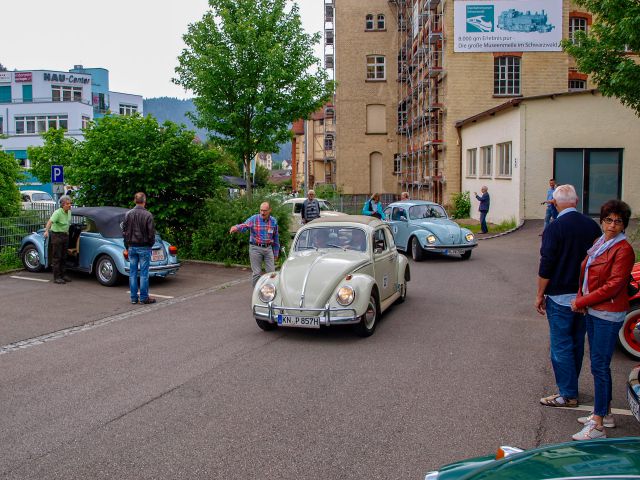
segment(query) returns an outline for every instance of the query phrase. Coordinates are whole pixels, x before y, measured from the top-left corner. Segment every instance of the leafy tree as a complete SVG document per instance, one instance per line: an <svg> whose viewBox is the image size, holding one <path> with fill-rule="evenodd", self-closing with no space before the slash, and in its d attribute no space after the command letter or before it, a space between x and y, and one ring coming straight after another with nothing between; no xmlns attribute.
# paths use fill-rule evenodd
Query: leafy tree
<svg viewBox="0 0 640 480"><path fill-rule="evenodd" d="M329 99L333 86L313 53L313 46L320 41L320 34L308 35L303 31L298 7L295 3L287 10L288 0L209 0L210 9L201 20L192 24L183 38L187 46L179 57L174 82L193 92L197 115L192 115L195 125L216 133L212 140L223 146L244 163L244 172L250 172L250 162L258 151L272 152L278 150L278 144L290 140L289 125L294 119L304 118L318 109ZM312 67L316 68L315 73L309 73ZM251 196L251 185L247 192Z"/></svg>
<svg viewBox="0 0 640 480"><path fill-rule="evenodd" d="M255 173L253 176L253 183L258 187L265 187L269 180L270 174L270 170L260 164L256 165Z"/></svg>
<svg viewBox="0 0 640 480"><path fill-rule="evenodd" d="M4 67L4 65L0 63L0 71L7 71L7 69L8 68Z"/></svg>
<svg viewBox="0 0 640 480"><path fill-rule="evenodd" d="M78 145L79 151L73 158L70 181L81 186L77 199L87 205L112 205L126 207L132 206L133 195L140 190L147 194L149 210L154 214L157 227L172 241L180 243L188 241L193 227L194 213L204 204L204 200L213 195L219 184L220 169L216 163L221 153L214 149L208 149L194 141L194 133L167 121L160 126L152 116L108 116L100 119L85 130L85 141Z"/></svg>
<svg viewBox="0 0 640 480"><path fill-rule="evenodd" d="M592 75L599 90L606 96L615 96L625 105L635 110L636 114L640 117L640 65L629 56L629 52L640 52L640 2L636 0L576 0L576 2L594 14L594 22L588 33L580 31L576 32L574 45L570 40L563 40L562 44L565 50L575 58L579 71Z"/></svg>
<svg viewBox="0 0 640 480"><path fill-rule="evenodd" d="M21 207L21 199L17 182L22 181L22 173L19 165L13 155L0 151L0 217L6 217L18 215Z"/></svg>
<svg viewBox="0 0 640 480"><path fill-rule="evenodd" d="M65 175L69 176L71 172L68 168L72 162L72 157L76 154L78 142L72 138L64 137L64 129L52 129L42 134L44 141L44 145L39 147L27 147L28 156L31 162L31 174L37 178L41 183L49 183L51 180L51 165L61 165L65 166Z"/></svg>

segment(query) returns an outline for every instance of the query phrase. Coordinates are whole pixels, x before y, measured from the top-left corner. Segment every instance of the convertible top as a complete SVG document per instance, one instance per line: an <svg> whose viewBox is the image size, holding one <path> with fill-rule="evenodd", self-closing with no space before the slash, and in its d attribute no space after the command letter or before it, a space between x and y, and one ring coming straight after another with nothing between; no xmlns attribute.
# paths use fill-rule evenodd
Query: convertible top
<svg viewBox="0 0 640 480"><path fill-rule="evenodd" d="M122 232L121 224L128 209L119 207L105 206L107 207L88 207L72 208L71 212L72 216L81 216L89 218L94 221L99 232L102 236L110 238L122 238Z"/></svg>

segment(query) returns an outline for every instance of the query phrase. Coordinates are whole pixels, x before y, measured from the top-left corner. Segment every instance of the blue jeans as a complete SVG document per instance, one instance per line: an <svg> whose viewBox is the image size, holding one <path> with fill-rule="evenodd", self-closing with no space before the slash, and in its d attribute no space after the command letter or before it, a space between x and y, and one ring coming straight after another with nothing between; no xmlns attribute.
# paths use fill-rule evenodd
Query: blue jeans
<svg viewBox="0 0 640 480"><path fill-rule="evenodd" d="M546 302L546 311L550 329L550 357L560 395L567 399L578 399L578 380L581 370L584 351L584 343L586 327L583 314L572 312L570 307L557 304L551 299L547 297Z"/></svg>
<svg viewBox="0 0 640 480"><path fill-rule="evenodd" d="M624 322L615 322L601 319L587 313L586 317L586 326L590 349L591 370L594 380L594 413L600 416L604 416L608 413L610 403L612 399L612 380L610 366L613 353L617 341L619 330Z"/></svg>
<svg viewBox="0 0 640 480"><path fill-rule="evenodd" d="M140 295L139 300L142 301L148 299L149 281L149 268L151 257L151 247L134 247L132 246L128 248L128 253L130 265L129 281L131 302L138 301L138 275L140 278Z"/></svg>
<svg viewBox="0 0 640 480"><path fill-rule="evenodd" d="M487 225L486 222L486 218L488 211L480 211L480 215L481 231L483 233L487 233L488 231Z"/></svg>
<svg viewBox="0 0 640 480"><path fill-rule="evenodd" d="M551 219L555 220L558 216L558 212L555 206L553 205L548 205L546 209L544 224L544 228L546 228L551 221Z"/></svg>

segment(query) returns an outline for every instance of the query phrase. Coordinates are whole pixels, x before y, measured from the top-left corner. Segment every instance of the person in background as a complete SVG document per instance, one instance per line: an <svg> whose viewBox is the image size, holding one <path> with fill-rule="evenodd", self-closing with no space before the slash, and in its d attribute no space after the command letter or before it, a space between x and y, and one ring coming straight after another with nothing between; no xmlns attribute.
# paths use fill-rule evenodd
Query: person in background
<svg viewBox="0 0 640 480"><path fill-rule="evenodd" d="M382 220L386 219L383 211L382 204L378 193L374 193L365 203L362 210L362 215L372 216Z"/></svg>
<svg viewBox="0 0 640 480"><path fill-rule="evenodd" d="M400 197L400 201L405 201L409 200L409 193L407 192L402 192Z"/></svg>
<svg viewBox="0 0 640 480"><path fill-rule="evenodd" d="M486 222L486 217L488 213L490 206L490 198L487 186L483 186L481 189L482 196L478 196L477 192L474 192L475 197L479 202L480 221L481 225L481 233L488 233L488 228Z"/></svg>
<svg viewBox="0 0 640 480"><path fill-rule="evenodd" d="M578 407L578 382L582 365L584 350L585 324L583 315L571 310L571 303L576 297L579 287L580 265L587 251L601 232L596 222L576 210L578 198L573 185L561 185L556 188L553 195L559 211L558 219L548 226L543 235L541 244L535 307L539 314L547 316L550 333L550 357L559 393L540 398L540 404L551 407Z"/></svg>
<svg viewBox="0 0 640 480"><path fill-rule="evenodd" d="M265 262L265 270L267 273L275 271L275 263L278 259L280 248L277 220L270 215L271 209L269 202L263 202L260 206L260 213L252 216L243 223L232 226L229 232L231 234L239 232L250 231L249 248L249 254L252 271L252 279L254 287L262 273L262 263Z"/></svg>
<svg viewBox="0 0 640 480"><path fill-rule="evenodd" d="M557 210L555 201L553 198L553 192L555 191L556 185L555 179L549 179L549 188L547 192L546 200L541 205L547 205L545 215L544 226L545 230L551 221L556 219L558 215L558 210Z"/></svg>
<svg viewBox="0 0 640 480"><path fill-rule="evenodd" d="M610 365L620 329L624 321L629 305L627 287L635 259L635 253L624 232L628 225L632 213L626 202L611 200L601 206L600 221L603 233L588 251L581 265L580 286L577 296L571 303L572 312L584 313L590 353L591 369L594 380L594 408L590 415L578 418L578 422L584 424L583 429L571 437L575 440L587 440L606 437L605 427L614 427L615 423L610 408L612 397L612 382Z"/></svg>
<svg viewBox="0 0 640 480"><path fill-rule="evenodd" d="M129 280L131 304L151 304L156 303L155 299L149 297L149 268L151 260L152 248L155 242L155 231L153 215L146 208L146 195L142 192L137 192L134 197L135 207L126 213L122 226L124 242L130 264Z"/></svg>
<svg viewBox="0 0 640 480"><path fill-rule="evenodd" d="M71 208L72 202L70 196L62 195L59 200L60 207L52 214L45 227L44 238L50 237L50 244L49 249L51 256L51 261L54 280L55 284L64 284L72 281L65 273L65 268L69 239L69 229L71 222Z"/></svg>
<svg viewBox="0 0 640 480"><path fill-rule="evenodd" d="M301 215L303 225L315 219L320 217L320 206L318 201L315 197L315 190L309 190L307 196L303 203Z"/></svg>

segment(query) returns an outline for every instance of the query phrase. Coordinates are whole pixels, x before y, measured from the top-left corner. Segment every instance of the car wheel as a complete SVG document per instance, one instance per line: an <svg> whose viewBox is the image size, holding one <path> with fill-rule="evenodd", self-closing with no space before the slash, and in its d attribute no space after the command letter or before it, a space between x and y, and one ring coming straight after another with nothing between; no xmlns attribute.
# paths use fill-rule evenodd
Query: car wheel
<svg viewBox="0 0 640 480"><path fill-rule="evenodd" d="M620 330L619 331L619 341L624 350L633 358L640 359L640 342L634 337L634 330L637 324L640 323L640 303L632 306L631 310L627 314Z"/></svg>
<svg viewBox="0 0 640 480"><path fill-rule="evenodd" d="M463 260L467 260L471 257L472 251L473 250L467 250L469 251L465 251L461 256L462 261Z"/></svg>
<svg viewBox="0 0 640 480"><path fill-rule="evenodd" d="M21 253L21 259L24 266L27 271L31 272L41 272L44 268L40 261L39 253L36 247L32 244L29 244L25 247L24 247Z"/></svg>
<svg viewBox="0 0 640 480"><path fill-rule="evenodd" d="M406 300L408 283L406 279L405 279L403 283L400 286L400 296L396 301L397 305L402 303Z"/></svg>
<svg viewBox="0 0 640 480"><path fill-rule="evenodd" d="M277 323L273 323L263 320L255 318L256 322L259 328L265 331L271 331L276 329L277 327Z"/></svg>
<svg viewBox="0 0 640 480"><path fill-rule="evenodd" d="M98 281L105 286L114 286L118 282L120 275L113 259L107 255L102 255L97 260L95 268L95 274Z"/></svg>
<svg viewBox="0 0 640 480"><path fill-rule="evenodd" d="M371 336L374 332L377 325L379 315L379 311L377 298L374 292L372 292L365 312L361 317L359 323L354 326L355 331L358 336L365 337Z"/></svg>
<svg viewBox="0 0 640 480"><path fill-rule="evenodd" d="M411 255L414 261L420 261L423 259L424 253L423 249L418 240L417 237L413 236L411 240Z"/></svg>

